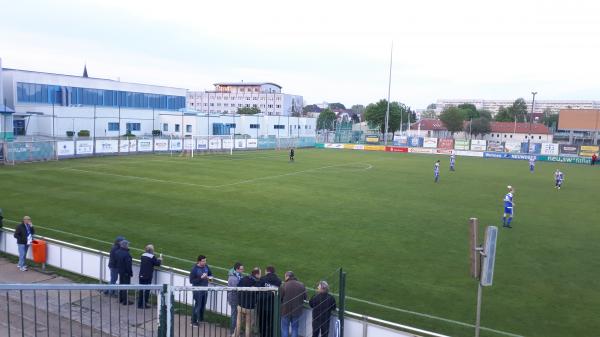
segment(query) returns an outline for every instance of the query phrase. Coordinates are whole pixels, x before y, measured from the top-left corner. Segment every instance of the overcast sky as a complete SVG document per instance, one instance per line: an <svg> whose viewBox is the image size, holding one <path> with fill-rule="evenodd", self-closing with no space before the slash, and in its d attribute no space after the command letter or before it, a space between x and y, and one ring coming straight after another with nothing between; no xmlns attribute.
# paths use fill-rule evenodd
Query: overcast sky
<svg viewBox="0 0 600 337"><path fill-rule="evenodd" d="M0 56L5 67L80 75L86 62L90 76L188 88L194 90L210 89L216 81L270 81L282 85L285 92L303 95L306 103L333 102L339 101L347 105L370 103L387 96L390 44L394 43L391 99L404 102L415 108L422 108L439 98L497 98L502 99L529 98L532 90L538 91L537 99L600 99L600 1L533 1L529 0L477 1L456 0L384 1L313 0L291 1L219 1L77 0L28 1L0 0Z"/></svg>

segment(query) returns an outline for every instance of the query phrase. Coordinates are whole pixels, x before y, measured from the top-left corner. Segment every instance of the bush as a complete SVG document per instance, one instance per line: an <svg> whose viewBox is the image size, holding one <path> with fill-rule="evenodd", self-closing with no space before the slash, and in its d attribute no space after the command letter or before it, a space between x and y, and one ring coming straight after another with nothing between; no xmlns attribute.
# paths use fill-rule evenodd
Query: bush
<svg viewBox="0 0 600 337"><path fill-rule="evenodd" d="M126 131L128 132L121 137L123 137L129 139L136 138L136 136L135 135L130 132L132 131Z"/></svg>
<svg viewBox="0 0 600 337"><path fill-rule="evenodd" d="M90 135L90 131L88 130L80 130L77 134L78 137L89 137Z"/></svg>
<svg viewBox="0 0 600 337"><path fill-rule="evenodd" d="M162 131L160 130L153 130L152 133L153 136L160 136L162 135Z"/></svg>
<svg viewBox="0 0 600 337"><path fill-rule="evenodd" d="M66 131L66 135L67 137L72 138L74 136L74 132L72 131Z"/></svg>

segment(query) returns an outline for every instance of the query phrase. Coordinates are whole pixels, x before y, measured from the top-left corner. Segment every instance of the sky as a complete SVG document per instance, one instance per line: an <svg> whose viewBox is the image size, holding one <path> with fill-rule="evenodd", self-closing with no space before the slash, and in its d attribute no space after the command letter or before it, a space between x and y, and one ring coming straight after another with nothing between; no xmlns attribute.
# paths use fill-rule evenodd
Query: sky
<svg viewBox="0 0 600 337"><path fill-rule="evenodd" d="M0 0L0 55L4 67L68 74L81 74L85 63L90 76L200 90L212 89L212 83L231 81L262 81L279 83L285 92L304 96L305 103L342 102L348 107L354 104L368 104L387 97L391 50L393 44L391 83L391 100L400 101L415 108L423 108L441 98L515 99L519 97L530 99L532 90L538 92L536 99L600 99L600 1L467 0L369 1L308 0L298 1L248 1L60 0L44 1L22 0Z"/></svg>

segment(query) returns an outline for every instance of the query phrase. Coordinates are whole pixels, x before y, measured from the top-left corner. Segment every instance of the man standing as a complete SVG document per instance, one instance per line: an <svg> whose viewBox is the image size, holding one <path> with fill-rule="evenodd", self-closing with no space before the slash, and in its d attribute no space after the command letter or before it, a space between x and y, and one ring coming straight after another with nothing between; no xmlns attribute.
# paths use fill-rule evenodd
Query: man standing
<svg viewBox="0 0 600 337"><path fill-rule="evenodd" d="M564 178L564 174L558 169L557 168L554 175L555 177L555 188L559 190L561 189Z"/></svg>
<svg viewBox="0 0 600 337"><path fill-rule="evenodd" d="M327 281L320 281L317 287L318 293L310 299L309 304L312 309L312 323L313 337L323 337L328 337L330 322L331 312L336 309L336 302L334 297L328 293L329 287Z"/></svg>
<svg viewBox="0 0 600 337"><path fill-rule="evenodd" d="M273 315L275 296L273 292L259 292L258 295L259 299L257 308L259 329L261 337L273 337ZM266 273L258 282L257 287L272 287L276 289L280 287L282 282L275 272L275 268L272 266L266 266Z"/></svg>
<svg viewBox="0 0 600 337"><path fill-rule="evenodd" d="M29 247L32 243L35 230L33 225L29 216L24 216L21 224L17 226L14 233L14 237L17 241L19 256L18 267L20 271L27 271L26 261L26 257Z"/></svg>
<svg viewBox="0 0 600 337"><path fill-rule="evenodd" d="M151 243L145 246L145 253L142 254L140 260L139 283L141 285L147 285L152 283L153 276L154 272L154 268L161 265L162 259L162 254L158 259L154 254L154 247ZM141 309L149 308L148 302L150 291L148 290L140 290L138 296L138 300L137 307Z"/></svg>
<svg viewBox="0 0 600 337"><path fill-rule="evenodd" d="M294 148L292 148L291 147L289 156L290 162L293 162L294 161L294 157L295 153Z"/></svg>
<svg viewBox="0 0 600 337"><path fill-rule="evenodd" d="M237 320L237 316L238 296L236 291L229 291L227 295L229 304L231 309L231 318L230 329L232 335L235 331ZM239 283L243 276L244 266L240 262L236 262L233 267L233 268L229 270L228 277L228 287L237 287Z"/></svg>
<svg viewBox="0 0 600 337"><path fill-rule="evenodd" d="M594 153L591 158L591 165L595 165L595 164L597 161L598 157L596 153Z"/></svg>
<svg viewBox="0 0 600 337"><path fill-rule="evenodd" d="M453 152L450 157L450 171L455 171L455 155Z"/></svg>
<svg viewBox="0 0 600 337"><path fill-rule="evenodd" d="M197 264L192 269L189 276L190 282L192 286L203 287L207 287L209 282L212 278L212 273L207 263L206 256L200 255L197 260ZM193 291L194 307L192 317L192 326L198 326L199 321L204 321L204 314L207 298L207 291Z"/></svg>
<svg viewBox="0 0 600 337"><path fill-rule="evenodd" d="M511 224L513 216L513 210L514 204L513 199L514 191L511 185L507 186L509 192L505 195L504 200L504 210L503 223L503 227L512 228Z"/></svg>
<svg viewBox="0 0 600 337"><path fill-rule="evenodd" d="M117 284L118 276L118 271L116 259L116 253L120 248L120 244L125 238L122 236L117 236L112 247L110 251L109 258L108 266L110 271L110 284ZM116 295L116 291L112 290L107 290L104 294L111 295Z"/></svg>
<svg viewBox="0 0 600 337"><path fill-rule="evenodd" d="M119 285L126 285L131 284L131 277L133 276L132 265L132 257L130 254L128 244L130 243L126 240L122 240L120 243L120 249L117 251L116 256L117 267L119 276ZM128 290L120 290L119 295L119 302L124 305L129 305L134 303L128 299Z"/></svg>
<svg viewBox="0 0 600 337"><path fill-rule="evenodd" d="M434 165L434 181L436 184L439 180L440 164L440 160L437 160Z"/></svg>
<svg viewBox="0 0 600 337"><path fill-rule="evenodd" d="M245 336L248 337L252 336L252 325L255 315L255 310L257 302L257 291L238 291L238 313L236 327L233 336L238 337L241 335L241 331L242 321L245 320ZM256 267L252 270L250 275L244 277L239 281L238 287L256 287L261 274L260 268Z"/></svg>
<svg viewBox="0 0 600 337"><path fill-rule="evenodd" d="M304 300L307 298L306 291L304 284L298 281L291 270L285 273L285 280L281 290L281 337L289 337L290 326L291 324L291 337L298 337L299 322L301 315L302 317Z"/></svg>
<svg viewBox="0 0 600 337"><path fill-rule="evenodd" d="M529 168L531 173L533 173L535 168L536 157L535 156L531 156L529 160Z"/></svg>

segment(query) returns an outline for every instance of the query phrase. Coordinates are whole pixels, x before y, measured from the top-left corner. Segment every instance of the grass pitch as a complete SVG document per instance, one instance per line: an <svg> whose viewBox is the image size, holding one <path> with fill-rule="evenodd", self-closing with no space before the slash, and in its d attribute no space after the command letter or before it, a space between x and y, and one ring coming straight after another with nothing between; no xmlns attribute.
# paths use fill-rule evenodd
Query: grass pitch
<svg viewBox="0 0 600 337"><path fill-rule="evenodd" d="M468 217L479 217L481 225L500 225L507 184L516 187L514 229L500 229L494 285L484 289L482 325L488 328L524 336L590 336L599 335L600 275L600 229L598 195L600 170L587 166L538 162L535 173L529 173L526 161L457 158L457 172L448 172L448 157L391 153L320 149L296 150L296 162L289 164L286 151L247 152L230 155L199 155L192 159L165 155L145 155L81 159L0 167L0 205L8 219L18 220L24 213L33 217L38 233L101 249L109 249L105 244L46 229L50 228L107 241L122 233L138 248L151 241L159 252L189 260L204 253L212 266L228 267L240 259L247 267L275 265L280 275L286 270L294 270L309 287L322 278L336 281L336 268L343 267L348 273L348 295L400 310L349 300L347 309L394 321L457 336L472 336L472 327L415 314L420 313L469 324L474 323L476 282L469 278L468 251ZM566 174L563 190L553 189L553 171L558 167ZM441 182L433 184L433 162L442 159ZM168 259L164 263L188 269L192 264ZM482 336L503 336L486 330Z"/></svg>

